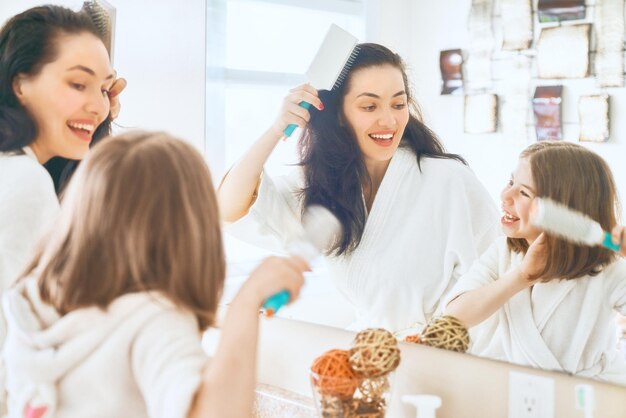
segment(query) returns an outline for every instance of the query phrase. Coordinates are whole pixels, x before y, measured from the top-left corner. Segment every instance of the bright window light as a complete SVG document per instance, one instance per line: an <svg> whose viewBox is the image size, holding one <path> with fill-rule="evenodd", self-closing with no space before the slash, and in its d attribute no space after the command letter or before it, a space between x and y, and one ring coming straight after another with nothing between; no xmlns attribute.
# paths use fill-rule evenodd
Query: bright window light
<svg viewBox="0 0 626 418"><path fill-rule="evenodd" d="M290 88L306 81L304 74L323 39L331 23L337 24L360 39L364 39L365 21L362 0L210 0L207 37L209 47L207 60L208 65L207 126L207 155L211 155L216 181L277 118L283 99ZM243 274L267 252L245 244L225 234L225 240L230 277ZM286 141L278 145L264 168L271 175L289 174L297 160L296 146L299 135L299 129Z"/></svg>

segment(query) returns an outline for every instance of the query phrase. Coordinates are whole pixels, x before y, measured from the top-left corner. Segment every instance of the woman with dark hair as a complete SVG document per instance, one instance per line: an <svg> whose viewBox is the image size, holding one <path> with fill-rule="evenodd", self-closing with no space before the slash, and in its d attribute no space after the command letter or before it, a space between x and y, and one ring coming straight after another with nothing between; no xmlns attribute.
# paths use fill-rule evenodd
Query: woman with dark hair
<svg viewBox="0 0 626 418"><path fill-rule="evenodd" d="M45 227L57 213L59 205L55 187L60 188L71 167L65 167L82 158L92 144L110 133L110 122L120 109L117 99L113 99L126 86L123 79L116 80L107 51L87 13L73 11L62 7L49 5L29 9L11 18L0 30L0 290L6 289L16 278ZM54 162L54 178L43 166ZM0 328L0 343L4 333Z"/></svg>
<svg viewBox="0 0 626 418"><path fill-rule="evenodd" d="M412 98L404 64L400 56L379 44L361 44L356 58L343 83L329 91L317 91L308 85L298 86L286 97L280 117L225 176L219 190L222 218L228 222L236 222L229 227L235 235L250 240L262 235L274 235L282 246L298 228L303 209L314 204L325 206L338 218L344 229L327 253L331 276L341 291L356 307L357 323L352 327L381 326L395 331L423 325L438 310L441 297L498 234L496 210L492 200L460 156L447 153L435 134L422 122L420 112ZM282 136L283 131L288 124L296 124L305 129L299 145L300 163L297 174L273 180L263 173L263 165ZM304 101L313 105L310 112L297 104Z"/></svg>

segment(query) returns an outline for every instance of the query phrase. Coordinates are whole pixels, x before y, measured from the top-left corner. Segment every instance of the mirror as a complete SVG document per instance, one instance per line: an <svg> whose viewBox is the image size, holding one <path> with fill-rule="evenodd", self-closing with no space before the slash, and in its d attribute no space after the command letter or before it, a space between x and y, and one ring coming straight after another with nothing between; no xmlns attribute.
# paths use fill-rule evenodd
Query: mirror
<svg viewBox="0 0 626 418"><path fill-rule="evenodd" d="M347 6L345 1L328 2L324 5L299 3L286 6L283 2L236 0L209 1L208 22L208 71L207 132L217 132L224 135L207 135L207 148L223 150L221 162L211 164L221 173L225 172L275 119L286 91L304 80L302 76L329 23L334 22L347 29L360 39L380 42L401 53L410 68L409 76L416 99L423 108L426 123L441 137L448 151L462 155L488 191L495 205L500 207L500 192L508 180L517 163L519 153L535 139L531 112L522 122L522 135L509 136L501 126L494 134L471 135L463 132L463 97L440 96L441 76L437 59L441 51L455 48L468 49L467 17L471 1L453 7L445 3L423 5L400 1L385 5L392 9L382 12L381 2L373 1ZM285 308L279 313L283 317L345 328L354 323L355 315L350 303L329 277L328 265L323 261L317 263L299 302ZM228 236L229 276L224 300L228 301L245 276L265 252L256 247ZM620 138L626 128L618 117L613 117L609 144L584 144L608 161L622 195L626 190L626 171L619 155L624 155L626 144ZM564 84L563 133L565 140L577 142L579 125L576 104L579 96L588 93L588 80L565 80ZM278 144L265 168L270 177L278 177L294 170L296 137ZM491 92L504 98L507 85L506 67L502 64L508 55L504 52L493 55L493 86ZM619 102L626 99L626 92L622 89L611 90L611 100ZM588 10L588 19L593 20L593 10ZM219 138L228 138L224 143L216 144ZM385 292L383 284L377 291ZM282 20L273 25L273 19ZM392 306L396 301L386 301Z"/></svg>
<svg viewBox="0 0 626 418"><path fill-rule="evenodd" d="M500 131L493 134L476 136L463 133L463 98L459 96L441 96L438 57L441 50L467 47L467 14L471 2L465 1L462 7L441 2L408 5L410 0L401 0L383 7L376 1L367 1L367 7L357 2L333 1L323 3L340 5L332 13L316 3L312 6L303 1L289 6L279 1L210 0L190 0L182 4L165 0L124 2L109 0L117 8L116 67L119 74L129 80L129 86L122 96L123 110L118 121L118 130L134 127L166 130L190 141L203 150L217 179L272 122L287 89L304 81L303 74L327 26L324 19L337 23L361 39L375 40L391 47L404 57L410 68L410 77L417 100L422 105L426 122L442 139L448 150L463 155L498 206L500 191L508 179L520 152L530 142L509 138ZM322 261L318 263L310 276L300 301L281 312L286 317L345 328L354 321L354 313L350 304L331 281ZM626 123L615 111L626 96L624 88L611 89L611 136L609 142L584 144L605 158L612 170L621 196L626 196L626 168L624 164ZM286 47L279 46L282 35L274 29L272 39L260 39L262 32L252 32L254 22L267 20L254 19L264 6L273 11L276 19L305 6L317 7L305 15L311 18L313 28L307 29L308 42L295 36L299 31L289 23L278 22L263 28L285 25L290 28ZM265 251L242 242L229 239L229 274L224 297L225 303ZM278 146L267 169L271 175L281 175L293 168L296 137ZM564 137L568 140L577 140L577 107L566 104L563 109ZM35 0L24 0L20 2L0 2L0 17L3 21L23 9L40 4ZM565 102L575 103L579 95L588 94L588 79L568 83L564 95ZM234 4L244 27L229 28L229 24L237 19L228 13L230 3ZM237 31L254 35L256 43L230 39ZM82 1L68 0L56 2L80 9ZM229 56L236 47L246 52L237 58ZM265 50L273 54L266 67L257 64L266 60ZM142 30L137 30L136 16L144 16ZM286 50L293 51L291 56L281 60ZM527 127L531 134L534 130L529 120ZM496 83L504 83L504 78L495 78ZM302 22L295 18L288 21Z"/></svg>
<svg viewBox="0 0 626 418"><path fill-rule="evenodd" d="M351 5L340 1L338 8L312 2L304 2L294 5L281 2L243 0L239 1L220 0L207 2L207 149L217 149L221 158L208 158L216 178L220 177L276 118L285 94L289 89L306 81L304 74L329 25L335 22L362 40L365 35L365 22L362 5L357 2ZM353 321L353 311L331 283L320 261L300 302L284 309L281 314L294 319L312 320L312 311L318 311L317 320L325 324L344 327ZM246 275L268 251L226 234L225 238L229 265L229 279L226 285L224 300L229 301ZM276 147L265 168L273 177L288 174L297 160L296 147L299 131ZM347 307L341 314L337 309L338 305Z"/></svg>

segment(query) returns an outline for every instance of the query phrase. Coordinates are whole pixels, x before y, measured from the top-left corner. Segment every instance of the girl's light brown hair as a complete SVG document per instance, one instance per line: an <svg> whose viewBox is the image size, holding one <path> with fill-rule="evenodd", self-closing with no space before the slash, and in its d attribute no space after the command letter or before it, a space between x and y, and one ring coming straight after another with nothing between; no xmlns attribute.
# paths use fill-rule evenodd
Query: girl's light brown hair
<svg viewBox="0 0 626 418"><path fill-rule="evenodd" d="M216 197L208 168L200 154L191 146L164 133L135 132L108 139L97 145L79 167L65 194L58 222L42 245L26 273L38 273L42 298L63 313L94 305L105 308L116 298L127 293L143 291L160 291L178 306L196 315L201 331L213 324L225 274L225 262Z"/></svg>
<svg viewBox="0 0 626 418"><path fill-rule="evenodd" d="M582 146L573 143L548 141L536 143L528 147L521 153L520 159L528 159L535 186L535 192L538 197L546 197L566 205L575 210L583 213L598 222L606 230L611 230L617 223L616 213L619 213L619 202L612 173L606 162L598 155ZM546 281L552 279L572 279L589 275L596 275L608 264L615 260L615 253L602 247L591 247L574 244L553 235L547 234L548 250L548 264L541 275ZM508 246L512 251L525 253L529 244L523 239L507 238Z"/></svg>

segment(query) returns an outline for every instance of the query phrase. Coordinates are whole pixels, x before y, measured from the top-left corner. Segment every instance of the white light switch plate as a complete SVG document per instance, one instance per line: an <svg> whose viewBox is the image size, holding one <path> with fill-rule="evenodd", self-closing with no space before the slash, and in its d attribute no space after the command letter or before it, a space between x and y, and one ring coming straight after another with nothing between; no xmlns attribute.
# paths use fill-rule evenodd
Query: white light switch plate
<svg viewBox="0 0 626 418"><path fill-rule="evenodd" d="M511 371L509 378L509 407L508 418L554 418L554 379L543 377L525 373Z"/></svg>

